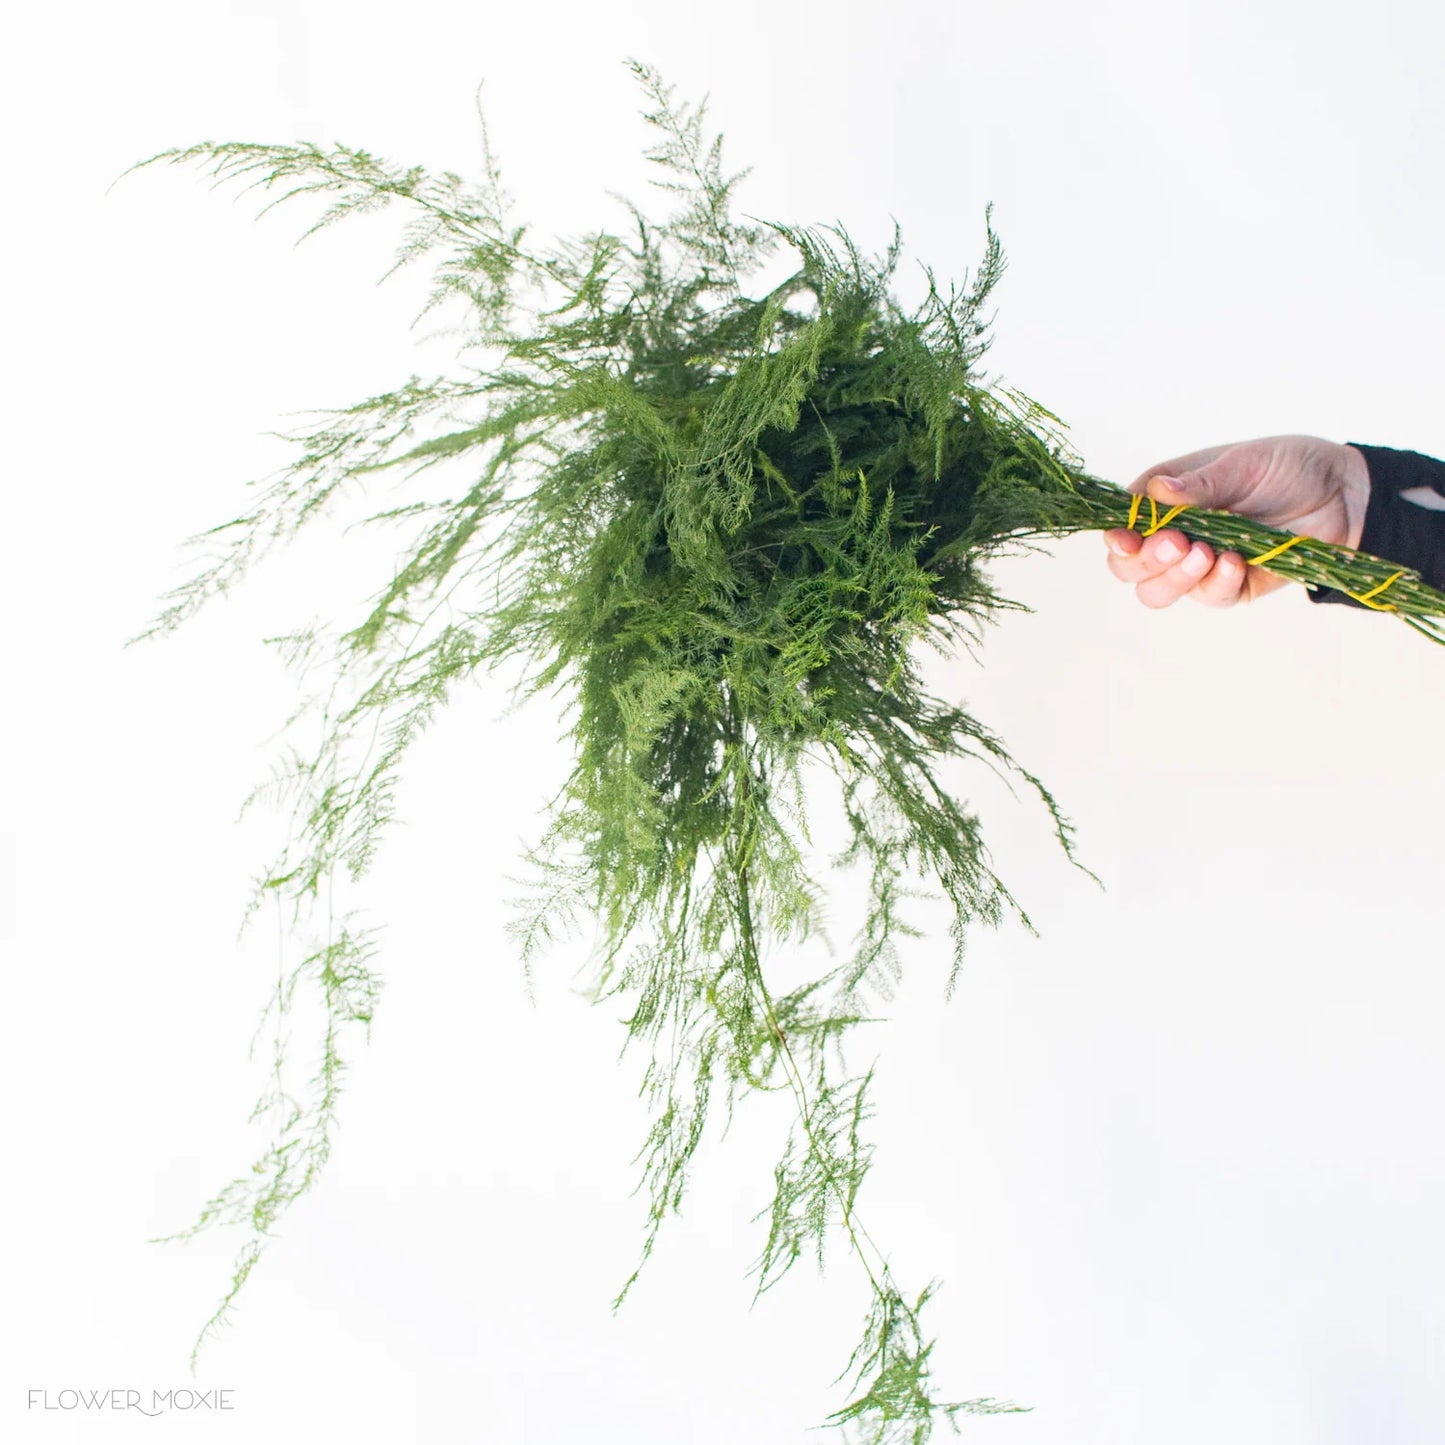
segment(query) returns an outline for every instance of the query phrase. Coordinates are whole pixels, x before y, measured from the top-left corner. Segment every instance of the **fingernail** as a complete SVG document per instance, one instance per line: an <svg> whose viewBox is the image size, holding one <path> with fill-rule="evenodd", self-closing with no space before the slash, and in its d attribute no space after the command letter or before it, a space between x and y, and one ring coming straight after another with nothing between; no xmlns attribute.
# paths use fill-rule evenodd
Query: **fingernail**
<svg viewBox="0 0 1445 1445"><path fill-rule="evenodd" d="M1113 554L1121 557L1128 555L1124 546L1117 539L1111 538L1106 538L1106 544L1108 548Z"/></svg>
<svg viewBox="0 0 1445 1445"><path fill-rule="evenodd" d="M1181 564L1181 569L1187 574L1193 576L1201 576L1208 570L1209 561L1202 549L1191 549Z"/></svg>
<svg viewBox="0 0 1445 1445"><path fill-rule="evenodd" d="M1171 540L1166 540L1158 544L1156 555L1159 561L1166 563L1172 563L1182 555L1180 547Z"/></svg>

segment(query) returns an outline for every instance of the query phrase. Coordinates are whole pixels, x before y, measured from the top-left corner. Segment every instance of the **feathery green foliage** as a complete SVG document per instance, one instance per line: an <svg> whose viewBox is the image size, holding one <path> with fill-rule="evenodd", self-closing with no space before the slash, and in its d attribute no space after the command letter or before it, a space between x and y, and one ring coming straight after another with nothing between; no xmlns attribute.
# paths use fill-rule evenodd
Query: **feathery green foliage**
<svg viewBox="0 0 1445 1445"><path fill-rule="evenodd" d="M469 333L457 371L365 399L295 438L297 458L246 513L205 535L220 557L173 597L151 631L165 633L236 582L259 557L389 468L460 476L455 496L409 502L368 519L415 528L405 557L361 617L338 637L306 632L280 641L295 662L329 677L315 716L319 747L291 755L273 790L295 810L292 842L257 890L324 924L322 938L271 1001L278 1018L309 988L325 1021L320 1073L300 1100L277 1078L259 1108L278 1119L272 1149L209 1203L191 1231L222 1223L247 1231L231 1290L202 1337L223 1318L280 1215L325 1164L350 1026L369 1024L377 988L367 934L329 918L334 880L363 876L391 811L399 763L459 684L505 661L524 666L526 693L565 689L575 764L535 851L539 888L516 933L524 961L582 915L601 919L596 996L628 1001L627 1035L648 1057L643 1089L652 1122L638 1159L648 1204L642 1260L682 1195L711 1110L759 1090L790 1090L797 1116L777 1169L755 1276L759 1295L838 1229L864 1266L873 1294L863 1339L849 1364L853 1398L830 1418L877 1442L926 1440L936 1419L1015 1408L988 1400L946 1403L935 1397L920 1314L931 1290L908 1299L858 1217L871 1072L851 1073L842 1045L866 1013L864 995L897 979L903 902L923 879L951 906L950 984L970 925L1026 916L991 867L977 820L938 778L942 761L971 754L1031 785L1071 858L1072 831L1047 790L975 718L924 689L917 645L952 649L1013 603L993 592L982 564L1026 539L1122 523L1130 498L1081 472L1043 408L978 376L987 341L983 307L1005 264L992 228L970 286L928 289L913 311L894 300L899 236L881 257L863 255L844 231L737 221L718 139L651 69L634 63L672 212L659 222L628 202L629 228L539 247L511 220L489 147L479 187L339 146L203 144L157 156L284 200L315 198L326 206L307 232L393 204L409 217L398 264L435 263L430 306L463 305ZM821 931L824 895L807 848L806 783L833 778L850 834L837 866L867 873L866 920L853 949L826 975L780 990L768 961ZM787 279L754 295L748 281L780 246L797 258ZM1200 527L1239 527L1241 519L1201 513ZM1301 545L1280 566L1311 566Z"/></svg>

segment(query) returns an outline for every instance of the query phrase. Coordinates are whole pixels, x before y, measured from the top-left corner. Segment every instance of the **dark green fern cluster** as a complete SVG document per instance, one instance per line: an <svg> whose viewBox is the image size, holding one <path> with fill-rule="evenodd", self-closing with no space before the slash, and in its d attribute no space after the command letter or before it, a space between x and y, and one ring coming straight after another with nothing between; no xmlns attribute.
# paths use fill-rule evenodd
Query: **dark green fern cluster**
<svg viewBox="0 0 1445 1445"><path fill-rule="evenodd" d="M512 223L489 149L480 187L341 147L204 144L158 156L287 199L327 202L311 229L395 203L409 217L399 263L434 262L432 305L463 308L466 340L453 371L357 403L295 437L296 459L247 512L205 536L214 561L175 597L152 631L166 631L237 580L271 544L362 498L376 474L399 469L413 495L361 519L412 532L392 575L351 627L279 639L295 662L326 679L311 713L317 745L288 755L271 790L293 807L292 843L262 879L257 896L283 902L311 943L272 1001L278 1020L307 991L324 1023L314 1078L297 1086L280 1051L263 1106L276 1131L266 1155L209 1203L195 1227L229 1223L247 1232L222 1319L284 1208L312 1185L328 1153L349 1034L369 1024L377 990L370 934L337 908L338 889L366 873L407 749L459 684L503 663L523 668L525 692L564 690L576 763L534 853L538 886L516 927L523 958L585 915L603 922L596 994L627 1000L629 1038L645 1053L650 1129L639 1157L649 1206L643 1258L681 1195L710 1110L760 1090L788 1090L797 1108L773 1181L756 1272L759 1293L838 1229L862 1262L873 1292L848 1403L833 1416L873 1441L924 1441L936 1419L1013 1407L936 1399L919 1312L930 1293L905 1294L858 1216L871 1073L851 1067L842 1043L867 1011L865 992L897 976L902 902L924 879L951 905L950 982L969 923L995 923L1018 906L990 866L976 819L938 778L942 762L969 753L1029 781L1068 852L1071 832L1047 791L971 716L923 687L917 645L954 646L1011 603L993 593L980 565L1020 539L1123 523L1128 496L1081 473L1041 407L980 379L985 302L1004 265L992 228L973 285L943 293L929 272L922 304L907 310L894 298L899 239L880 258L862 255L845 233L741 222L702 108L678 104L653 70L635 64L672 213L657 221L630 205L628 226L541 248ZM838 963L802 985L780 985L780 963L822 929L826 880L810 847L808 800L819 779L835 781L850 838L837 864L867 877L862 928ZM751 284L780 249L795 260L780 285Z"/></svg>

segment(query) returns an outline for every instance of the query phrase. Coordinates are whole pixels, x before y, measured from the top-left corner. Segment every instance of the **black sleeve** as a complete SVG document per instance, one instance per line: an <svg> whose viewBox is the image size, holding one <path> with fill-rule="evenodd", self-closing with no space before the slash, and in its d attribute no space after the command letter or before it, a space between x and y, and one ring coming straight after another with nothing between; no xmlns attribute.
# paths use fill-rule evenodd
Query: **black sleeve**
<svg viewBox="0 0 1445 1445"><path fill-rule="evenodd" d="M1428 585L1445 591L1445 510L1434 510L1399 495L1415 488L1430 488L1445 501L1445 462L1415 452L1351 443L1360 450L1366 459L1370 487L1359 550L1416 570ZM1321 587L1306 588L1313 602L1336 602L1355 607L1365 607L1339 590Z"/></svg>

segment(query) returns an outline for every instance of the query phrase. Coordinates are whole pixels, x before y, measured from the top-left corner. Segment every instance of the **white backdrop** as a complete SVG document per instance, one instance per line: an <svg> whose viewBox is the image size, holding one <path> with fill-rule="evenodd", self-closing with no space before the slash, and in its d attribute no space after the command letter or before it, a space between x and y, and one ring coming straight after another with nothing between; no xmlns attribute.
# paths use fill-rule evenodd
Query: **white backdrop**
<svg viewBox="0 0 1445 1445"><path fill-rule="evenodd" d="M321 1185L290 1216L193 1382L185 1355L229 1274L230 1241L152 1247L257 1151L244 1119L262 1078L245 1054L278 954L267 924L235 942L250 877L269 855L277 820L234 813L269 761L293 685L260 640L368 574L332 545L282 560L167 643L122 651L186 568L179 539L236 511L244 481L278 466L284 413L357 400L445 356L447 341L409 330L423 277L376 286L397 232L382 218L292 246L302 213L267 217L179 171L111 181L136 159L195 139L342 140L396 159L475 172L478 82L509 188L541 231L608 224L607 189L646 194L639 98L620 61L635 54L711 105L756 215L845 225L877 245L896 215L914 256L957 278L978 259L989 200L1011 264L998 293L994 369L1060 413L1092 471L1125 482L1155 460L1216 442L1294 430L1445 454L1438 339L1445 300L1445 107L1437 75L1445 24L1419 4L1242 3L728 4L375 5L371 0L87 5L20 20L3 101L8 134L6 563L8 756L1 819L15 879L4 928L5 1283L0 1335L0 1434L28 1442L172 1438L663 1445L799 1441L843 1396L829 1385L854 1342L867 1295L844 1251L747 1308L773 1144L761 1112L703 1155L692 1193L620 1315L607 1309L642 1239L631 1159L646 1127L615 1009L588 1009L568 953L539 968L534 1006L503 931L514 863L563 760L546 708L500 720L503 698L480 688L461 700L415 754L371 893L387 981L372 1044L355 1059L334 1158ZM919 943L892 1023L878 1031L877 1156L863 1206L905 1284L945 1281L931 1313L943 1390L1016 1399L1034 1412L968 1423L968 1438L1008 1445L1410 1445L1444 1436L1440 938L1443 657L1397 622L1283 593L1249 609L1147 611L1107 574L1097 536L998 569L1003 590L1032 605L938 677L1056 791L1106 892L1066 865L1038 808L1015 802L984 769L959 774L1006 878L1041 930L976 931L956 997L945 1006L935 948ZM101 1418L30 1407L31 1390L226 1388L230 1413Z"/></svg>

